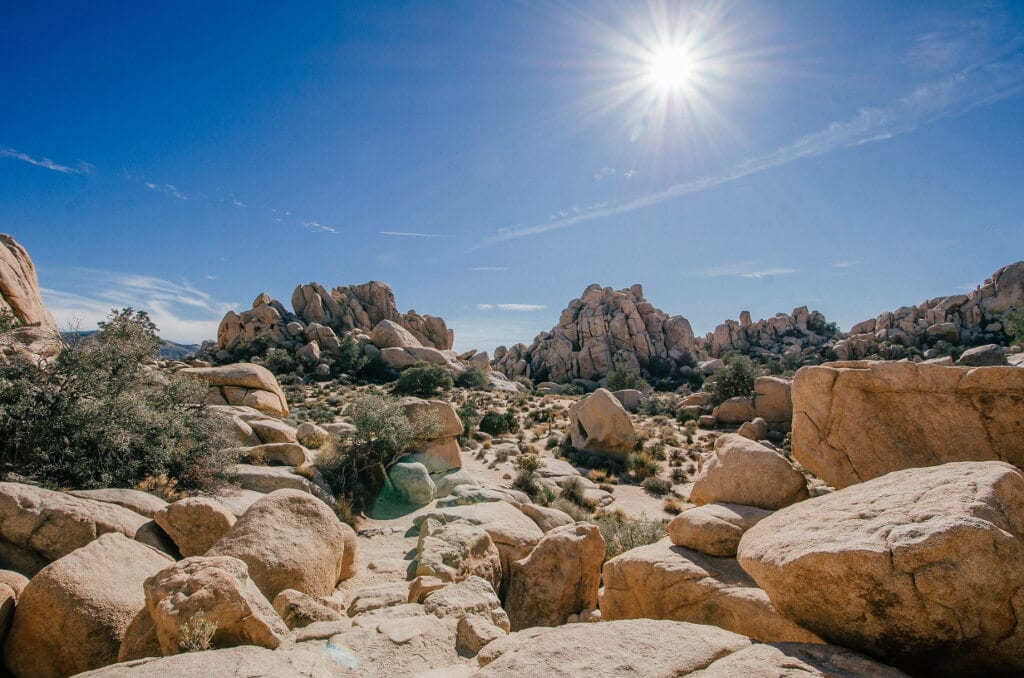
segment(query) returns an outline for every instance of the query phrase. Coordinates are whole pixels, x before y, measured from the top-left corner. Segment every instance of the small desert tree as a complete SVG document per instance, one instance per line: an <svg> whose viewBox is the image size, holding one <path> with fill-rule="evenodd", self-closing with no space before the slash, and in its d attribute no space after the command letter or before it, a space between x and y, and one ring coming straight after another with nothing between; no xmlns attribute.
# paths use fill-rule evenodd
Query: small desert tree
<svg viewBox="0 0 1024 678"><path fill-rule="evenodd" d="M1003 320L1004 330L1009 337L1014 340L1017 344L1024 345L1024 310L1013 310L1004 315Z"/></svg>
<svg viewBox="0 0 1024 678"><path fill-rule="evenodd" d="M734 353L726 357L724 366L714 373L714 375L705 382L705 387L709 394L709 399L712 404L717 405L732 397L752 395L754 390L755 371L752 361L746 356Z"/></svg>

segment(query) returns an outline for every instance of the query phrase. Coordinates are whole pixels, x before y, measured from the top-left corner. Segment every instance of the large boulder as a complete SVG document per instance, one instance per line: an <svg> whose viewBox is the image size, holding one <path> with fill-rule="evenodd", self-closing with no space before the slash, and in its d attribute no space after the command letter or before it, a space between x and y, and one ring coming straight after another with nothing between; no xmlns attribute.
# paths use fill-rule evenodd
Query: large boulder
<svg viewBox="0 0 1024 678"><path fill-rule="evenodd" d="M572 405L569 412L570 418L570 434L573 447L586 452L607 456L624 461L633 450L636 439L635 432L629 416L619 400L607 389L600 388L584 399Z"/></svg>
<svg viewBox="0 0 1024 678"><path fill-rule="evenodd" d="M773 511L809 497L804 477L782 456L761 444L737 434L725 434L717 439L710 457L704 460L690 493L690 501L698 505L721 502L753 506Z"/></svg>
<svg viewBox="0 0 1024 678"><path fill-rule="evenodd" d="M223 537L207 552L207 556L232 556L245 562L249 569L249 575L269 601L284 589L294 589L315 597L330 595L338 582L353 575L356 555L356 538L353 529L340 521L325 503L299 490L284 489L272 492L252 505Z"/></svg>
<svg viewBox="0 0 1024 678"><path fill-rule="evenodd" d="M791 393L792 380L769 376L762 376L755 379L755 386L754 407L756 415L770 424L790 426L793 409Z"/></svg>
<svg viewBox="0 0 1024 678"><path fill-rule="evenodd" d="M203 554L227 532L236 523L236 518L230 510L210 497L189 497L167 505L155 513L154 520L174 542L183 558Z"/></svg>
<svg viewBox="0 0 1024 678"><path fill-rule="evenodd" d="M388 480L400 499L411 504L424 505L433 500L437 489L426 467L421 462L403 461L393 464L388 470Z"/></svg>
<svg viewBox="0 0 1024 678"><path fill-rule="evenodd" d="M412 452L411 460L422 464L432 473L444 472L462 467L460 448L455 438L464 432L463 424L452 404L441 400L425 400L417 398L405 398L402 402L405 414L412 421L436 421L437 427L427 439L413 441L408 451Z"/></svg>
<svg viewBox="0 0 1024 678"><path fill-rule="evenodd" d="M776 611L765 592L730 558L717 558L671 544L670 540L664 539L656 543L630 550L606 562L602 570L604 586L599 597L602 619L608 621L639 618L666 619L713 625L765 642L821 642L818 637Z"/></svg>
<svg viewBox="0 0 1024 678"><path fill-rule="evenodd" d="M956 362L957 365L970 367L993 366L999 366L1007 364L1003 347L996 344L989 344L971 348L964 352Z"/></svg>
<svg viewBox="0 0 1024 678"><path fill-rule="evenodd" d="M268 466L245 464L235 464L226 468L226 475L244 490L268 494L281 489L295 489L309 494L330 505L334 505L334 498L329 491L329 487L318 474L314 474L311 479L297 473L295 467L285 466Z"/></svg>
<svg viewBox="0 0 1024 678"><path fill-rule="evenodd" d="M26 325L0 336L0 357L19 356L32 362L54 358L61 350L63 345L53 318L42 302L36 271L34 265L25 249L7 234L0 234L0 310L10 312L18 320Z"/></svg>
<svg viewBox="0 0 1024 678"><path fill-rule="evenodd" d="M685 510L668 523L667 532L673 544L695 550L705 554L720 557L735 557L739 543L744 533L773 512L755 507L724 503L712 503Z"/></svg>
<svg viewBox="0 0 1024 678"><path fill-rule="evenodd" d="M719 405L713 410L712 414L716 419L719 424L734 425L739 425L744 422L749 421L757 416L753 398L746 396L737 396L726 400Z"/></svg>
<svg viewBox="0 0 1024 678"><path fill-rule="evenodd" d="M284 417L289 415L288 403L285 396L272 372L260 365L249 363L237 363L215 367L183 368L179 374L195 377L207 382L211 390L210 400L214 403L252 407L265 413Z"/></svg>
<svg viewBox="0 0 1024 678"><path fill-rule="evenodd" d="M102 488L104 489L80 490L70 491L69 494L76 497L117 505L129 509L146 517L153 518L156 512L166 506L167 502L150 493L132 489L120 488Z"/></svg>
<svg viewBox="0 0 1024 678"><path fill-rule="evenodd" d="M444 582L458 582L473 576L477 576L489 582L495 590L499 590L502 577L500 553L490 537L482 528L460 520L444 524L434 520L425 520L420 525L420 532L415 560L417 576L433 576Z"/></svg>
<svg viewBox="0 0 1024 678"><path fill-rule="evenodd" d="M373 343L379 348L417 348L422 347L421 342L414 337L408 330L392 320L382 320L371 330L370 337Z"/></svg>
<svg viewBox="0 0 1024 678"><path fill-rule="evenodd" d="M793 387L794 415L792 442L793 458L831 486L842 488L898 470L961 461L1002 460L1024 469L1024 370L1012 367L961 368L903 362L862 362L832 363L799 369Z"/></svg>
<svg viewBox="0 0 1024 678"><path fill-rule="evenodd" d="M67 676L115 663L122 640L130 623L145 606L144 580L173 562L168 557L121 534L113 533L104 535L47 566L31 579L19 598L11 631L4 648L4 663L14 676L38 678Z"/></svg>
<svg viewBox="0 0 1024 678"><path fill-rule="evenodd" d="M0 559L9 567L31 576L48 564L87 544L103 534L116 532L133 539L138 530L149 521L145 516L117 505L78 497L33 486L16 483L0 482Z"/></svg>
<svg viewBox="0 0 1024 678"><path fill-rule="evenodd" d="M512 563L509 588L505 600L505 607L509 615L512 629L517 630L533 626L556 626L564 623L569 616L597 606L597 597L601 576L601 567L605 554L605 542L597 525L582 523L555 528L546 533L527 557Z"/></svg>
<svg viewBox="0 0 1024 678"><path fill-rule="evenodd" d="M765 590L779 611L830 641L865 652L923 675L1019 675L1024 672L1024 596L1024 472L1003 462L964 462L900 471L792 506L761 521L744 535L739 547L739 562Z"/></svg>
<svg viewBox="0 0 1024 678"><path fill-rule="evenodd" d="M247 566L243 561L229 557L193 557L175 563L147 579L144 584L146 607L153 622L163 656L177 654L182 651L183 626L201 612L207 623L217 624L211 640L211 647L230 647L240 645L256 645L273 649L280 645L289 630L275 610L248 576Z"/></svg>

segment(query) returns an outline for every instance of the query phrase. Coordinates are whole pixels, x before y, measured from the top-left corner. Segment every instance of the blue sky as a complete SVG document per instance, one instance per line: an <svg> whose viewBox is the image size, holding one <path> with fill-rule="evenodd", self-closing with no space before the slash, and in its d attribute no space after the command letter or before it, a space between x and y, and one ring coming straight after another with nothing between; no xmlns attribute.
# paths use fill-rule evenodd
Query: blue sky
<svg viewBox="0 0 1024 678"><path fill-rule="evenodd" d="M756 319L808 304L844 327L887 309L970 288L1001 266L1024 258L1024 4L912 2L557 3L482 2L248 4L231 7L220 3L5 3L0 11L0 227L25 245L36 262L46 301L61 323L91 328L110 306L134 305L151 311L167 338L191 342L212 337L225 310L246 308L261 290L287 302L295 285L315 280L327 286L382 280L393 286L400 309L443 316L455 331L458 349L527 341L556 323L560 310L591 282L618 288L640 282L653 305L688 317L699 334L748 309Z"/></svg>

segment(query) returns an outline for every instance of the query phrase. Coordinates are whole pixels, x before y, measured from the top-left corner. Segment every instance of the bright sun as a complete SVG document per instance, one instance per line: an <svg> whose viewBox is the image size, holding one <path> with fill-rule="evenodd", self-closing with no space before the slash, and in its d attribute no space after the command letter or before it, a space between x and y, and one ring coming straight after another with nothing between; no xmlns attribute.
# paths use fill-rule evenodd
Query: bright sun
<svg viewBox="0 0 1024 678"><path fill-rule="evenodd" d="M687 87L691 82L694 72L694 62L692 54L684 47L672 45L664 47L653 53L650 57L648 75L652 84L663 93L668 94L677 92Z"/></svg>

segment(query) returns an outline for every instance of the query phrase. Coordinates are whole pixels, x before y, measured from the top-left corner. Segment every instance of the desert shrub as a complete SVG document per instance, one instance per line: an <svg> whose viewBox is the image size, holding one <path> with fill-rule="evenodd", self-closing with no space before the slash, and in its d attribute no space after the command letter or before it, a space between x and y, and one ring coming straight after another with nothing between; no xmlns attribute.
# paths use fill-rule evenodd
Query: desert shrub
<svg viewBox="0 0 1024 678"><path fill-rule="evenodd" d="M642 484L644 490L651 495L660 497L669 493L672 489L672 485L671 481L662 478L658 476L652 476L645 479Z"/></svg>
<svg viewBox="0 0 1024 678"><path fill-rule="evenodd" d="M605 482L609 475L606 469L590 469L587 474L587 478L592 481L596 483L601 483Z"/></svg>
<svg viewBox="0 0 1024 678"><path fill-rule="evenodd" d="M218 628L218 622L206 620L204 610L199 610L179 625L179 648L184 652L197 652L211 649L211 641Z"/></svg>
<svg viewBox="0 0 1024 678"><path fill-rule="evenodd" d="M519 424L514 412L508 411L503 413L491 410L487 412L481 419L479 423L479 429L484 432L496 436L503 435L509 433L516 433L519 429Z"/></svg>
<svg viewBox="0 0 1024 678"><path fill-rule="evenodd" d="M559 497L579 506L591 509L594 508L584 495L585 489L581 481L580 477L574 477L563 486L559 494Z"/></svg>
<svg viewBox="0 0 1024 678"><path fill-rule="evenodd" d="M561 395L570 396L581 396L586 393L586 389L581 384L575 383L571 383L563 386L561 391Z"/></svg>
<svg viewBox="0 0 1024 678"><path fill-rule="evenodd" d="M665 524L660 521L653 521L642 515L640 518L631 518L620 512L616 512L596 518L593 522L597 524L605 540L606 546L606 560L632 549L654 543L665 536Z"/></svg>
<svg viewBox="0 0 1024 678"><path fill-rule="evenodd" d="M732 397L753 395L755 374L753 363L749 358L740 354L730 354L725 360L725 366L720 369L704 383L709 395L709 400L713 405L717 405Z"/></svg>
<svg viewBox="0 0 1024 678"><path fill-rule="evenodd" d="M287 349L281 348L273 348L267 351L263 364L269 370L277 375L281 375L292 372L295 368L295 362L291 354Z"/></svg>
<svg viewBox="0 0 1024 678"><path fill-rule="evenodd" d="M527 392L534 392L534 382L530 378L523 376L516 376L512 381L520 384L524 386L527 390Z"/></svg>
<svg viewBox="0 0 1024 678"><path fill-rule="evenodd" d="M611 391L627 389L647 390L649 386L642 376L639 370L622 366L617 366L608 373L605 387Z"/></svg>
<svg viewBox="0 0 1024 678"><path fill-rule="evenodd" d="M696 422L699 418L700 414L689 411L681 407L675 412L675 417L678 422L684 424L690 421Z"/></svg>
<svg viewBox="0 0 1024 678"><path fill-rule="evenodd" d="M451 389L453 385L453 379L446 369L439 365L422 362L408 368L401 373L398 379L392 387L392 392L397 395L414 396L424 398L429 398Z"/></svg>
<svg viewBox="0 0 1024 678"><path fill-rule="evenodd" d="M662 506L662 510L673 515L677 515L683 512L684 508L682 503L676 497L666 497L663 501Z"/></svg>
<svg viewBox="0 0 1024 678"><path fill-rule="evenodd" d="M539 456L532 454L523 454L518 457L516 461L516 466L518 471L513 483L514 488L524 492L536 501L544 488L535 478L536 471L540 469L541 463Z"/></svg>
<svg viewBox="0 0 1024 678"><path fill-rule="evenodd" d="M491 390L491 383L486 373L479 367L475 365L468 365L461 374L456 377L454 384L456 386L473 390Z"/></svg>
<svg viewBox="0 0 1024 678"><path fill-rule="evenodd" d="M591 507L586 506L575 503L563 497L558 497L549 502L549 507L559 510L568 515L575 521L584 521L589 520L593 512Z"/></svg>
<svg viewBox="0 0 1024 678"><path fill-rule="evenodd" d="M678 399L674 394L662 393L663 394L654 393L642 398L638 405L638 410L641 414L645 414L650 416L667 415L672 416L675 412L676 404Z"/></svg>
<svg viewBox="0 0 1024 678"><path fill-rule="evenodd" d="M647 453L642 452L630 454L627 461L627 468L631 476L637 481L642 481L652 476L657 476L661 471L661 465Z"/></svg>
<svg viewBox="0 0 1024 678"><path fill-rule="evenodd" d="M346 374L359 374L369 363L360 346L349 333L340 338L340 346L338 350L332 353L330 361L331 375Z"/></svg>
<svg viewBox="0 0 1024 678"><path fill-rule="evenodd" d="M1013 310L1003 315L1002 322L1006 334L1017 343L1024 345L1024 310Z"/></svg>
<svg viewBox="0 0 1024 678"><path fill-rule="evenodd" d="M400 400L375 394L366 394L355 399L347 412L356 430L335 441L332 449L322 450L314 465L336 495L353 515L361 513L377 495L386 477L387 468L395 462L415 439L433 437L439 428L439 422L434 414L413 421L407 416Z"/></svg>
<svg viewBox="0 0 1024 678"><path fill-rule="evenodd" d="M165 377L144 364L156 356L161 343L155 325L145 312L128 308L112 312L99 326L100 330L69 347L48 364L37 364L18 357L0 367L0 471L12 471L47 486L64 488L133 487L149 476L165 475L179 490L210 489L223 480L224 466L234 460L223 450L229 446L223 435L224 421L203 405L208 388L205 382L182 376Z"/></svg>
<svg viewBox="0 0 1024 678"><path fill-rule="evenodd" d="M475 402L471 400L467 400L464 404L457 408L457 413L463 424L463 434L457 438L460 444L465 444L474 433L480 422L481 416Z"/></svg>
<svg viewBox="0 0 1024 678"><path fill-rule="evenodd" d="M671 480L675 483L681 484L687 481L688 475L686 470L681 467L677 467L672 469L671 474Z"/></svg>

